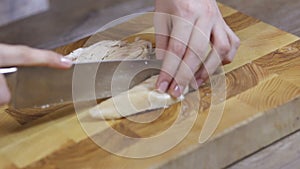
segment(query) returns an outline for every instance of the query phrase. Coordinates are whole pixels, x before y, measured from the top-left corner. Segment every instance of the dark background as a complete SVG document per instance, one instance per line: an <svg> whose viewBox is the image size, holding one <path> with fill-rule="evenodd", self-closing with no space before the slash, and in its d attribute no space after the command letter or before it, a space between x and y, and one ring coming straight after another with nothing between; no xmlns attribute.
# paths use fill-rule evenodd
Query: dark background
<svg viewBox="0 0 300 169"><path fill-rule="evenodd" d="M42 12L8 24L2 25L0 28L0 43L19 44L24 44L34 47L51 49L71 42L92 34L105 24L122 16L137 12L150 11L154 9L153 4L153 0L49 0L48 10L40 9ZM253 0L249 1L245 0L218 0L221 2L245 13L284 30L297 35L300 36L300 0ZM20 1L24 2L24 0L0 0L0 15L2 13L6 2L13 4L15 1L15 6L19 5ZM14 7L13 9L6 9L6 12L10 12L16 14L18 8ZM41 3L42 0L30 0L35 1Z"/></svg>

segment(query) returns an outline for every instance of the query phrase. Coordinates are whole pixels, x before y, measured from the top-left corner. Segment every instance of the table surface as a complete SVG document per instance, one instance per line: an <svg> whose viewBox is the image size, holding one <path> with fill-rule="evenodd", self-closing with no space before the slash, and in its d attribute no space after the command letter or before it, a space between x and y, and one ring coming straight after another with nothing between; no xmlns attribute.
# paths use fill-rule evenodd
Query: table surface
<svg viewBox="0 0 300 169"><path fill-rule="evenodd" d="M299 10L300 6L300 1L296 0L291 0L287 1L281 0L255 0L244 2L233 0L218 0L221 2L234 8L248 15L259 19L276 27L299 36L300 36L300 20L296 18L300 18L300 14ZM232 164L230 168L237 168L235 169L244 168L257 168L290 169L295 169L299 168L300 164L300 149L299 145L300 137L300 131L299 131L288 136L283 138L276 142L255 153L236 163Z"/></svg>
<svg viewBox="0 0 300 169"><path fill-rule="evenodd" d="M247 72L255 71L257 76L254 83L239 89L240 95L234 92L229 100L229 108L231 113L235 113L230 105L234 106L238 102L246 107L250 117L254 112L261 111L265 111L285 103L288 105L283 105L282 109L299 105L297 99L290 103L286 103L285 101L295 98L299 95L299 78L295 78L299 69L299 59L298 55L299 46L298 37L290 35L255 19L246 16L232 9L222 6L221 7L224 17L229 24L237 33L242 41L242 46L235 62L224 68L235 81L236 75L244 71L245 77ZM86 135L78 128L77 118L72 113L60 114L61 112L44 118L34 123L24 126L20 126L8 116L2 113L4 120L1 121L1 136L0 142L3 147L0 151L1 162L2 166L23 167L30 165L31 167L42 166L44 167L53 165L57 167L65 165L78 165L77 160L82 162L85 158L80 159L80 153L91 155L102 155L99 151L90 153L86 152L78 152L74 150L85 147L95 148L89 139L85 139ZM285 100L281 100L277 96L270 100L267 98L262 99L260 103L254 102L252 99L258 99L265 93L265 86L275 84L275 88L280 96L286 96ZM109 37L118 38L116 32L121 31L117 27L101 34L96 40ZM56 50L66 54L73 49L82 45L86 41L81 41L75 44ZM124 35L143 31L150 26L146 24L135 30L128 30L119 32ZM272 59L274 56L277 60L276 64L272 64L266 65L266 61ZM102 164L106 160L96 163L97 159L90 159L89 162L96 164ZM260 91L260 94L251 99L252 94ZM50 146L43 152L41 146ZM260 107L263 101L269 102L268 104ZM259 33L254 35L257 30L266 30ZM271 109L269 114L276 114ZM30 148L34 142L35 149ZM287 58L291 58L290 62L286 62ZM233 125L224 123L223 128L227 125ZM288 87L286 91L281 87ZM292 126L293 129L297 129L297 126ZM244 105L241 101L248 103ZM71 132L66 129L73 129ZM74 154L68 157L69 153ZM263 83L258 86L258 82ZM289 94L284 95L284 91ZM279 134L282 137L284 133ZM147 20L143 22L147 24ZM243 83L243 80L238 81ZM45 138L45 135L50 136ZM251 61L255 63L248 63ZM286 131L291 132L291 130Z"/></svg>
<svg viewBox="0 0 300 169"><path fill-rule="evenodd" d="M35 47L45 48L49 49L70 43L95 32L103 25L110 21L118 18L138 11L143 12L153 10L153 0L127 0L126 2L121 0L62 0L50 0L50 7L48 11L38 15L32 16L4 26L0 28L0 36L1 42L16 44L23 44ZM300 37L300 13L298 9L300 8L300 1L296 0L291 0L287 1L283 0L254 0L247 2L232 0L219 0L219 1L236 9L248 15L259 19L267 23L286 31L294 34Z"/></svg>

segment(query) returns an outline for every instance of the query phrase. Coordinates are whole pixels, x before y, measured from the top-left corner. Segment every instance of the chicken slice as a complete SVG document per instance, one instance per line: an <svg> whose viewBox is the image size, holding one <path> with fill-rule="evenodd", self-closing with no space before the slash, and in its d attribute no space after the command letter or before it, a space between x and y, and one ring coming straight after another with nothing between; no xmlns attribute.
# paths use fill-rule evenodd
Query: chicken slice
<svg viewBox="0 0 300 169"><path fill-rule="evenodd" d="M118 119L124 117L130 116L136 114L147 111L162 108L166 108L173 104L177 103L183 100L184 96L176 99L172 97L166 93L161 93L155 89L155 84L158 76L153 76L145 81L129 90L111 98L106 100L98 105L89 110L90 115L94 118L99 119ZM188 91L188 89L185 89L185 95Z"/></svg>
<svg viewBox="0 0 300 169"><path fill-rule="evenodd" d="M74 51L68 55L66 57L72 60L76 63L91 62L95 62L105 60L114 60L133 59L137 59L142 60L149 59L149 55L152 51L152 43L144 40L138 40L137 38L137 40L131 43L127 43L123 41L117 41L107 40L101 41L89 47L85 48L80 48Z"/></svg>

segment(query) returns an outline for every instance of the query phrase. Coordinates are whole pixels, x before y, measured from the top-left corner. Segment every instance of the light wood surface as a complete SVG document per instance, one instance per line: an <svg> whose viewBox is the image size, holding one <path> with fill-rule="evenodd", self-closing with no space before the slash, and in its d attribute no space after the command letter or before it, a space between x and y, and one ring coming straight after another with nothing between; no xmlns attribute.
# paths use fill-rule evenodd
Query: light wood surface
<svg viewBox="0 0 300 169"><path fill-rule="evenodd" d="M222 168L299 129L300 106L299 102L300 88L299 84L300 46L299 38L257 20L253 19L225 6L221 5L221 9L226 20L241 39L242 44L233 63L225 67L227 87L227 97L225 109L220 123L212 138L204 144L199 144L199 135L209 112L211 95L209 83L199 90L201 98L199 115L193 128L182 142L168 152L155 157L143 159L133 159L118 157L98 147L87 135L83 130L72 107L54 112L36 121L22 126L1 109L0 132L0 168ZM110 122L113 128L126 135L136 137L151 136L159 133L172 124L178 113L179 103L164 112L158 120L149 124L140 125L131 122L126 119ZM142 31L151 32L151 17L143 16L120 25L94 36L89 43L103 39L119 39ZM132 148L139 147L148 147L138 142L122 147L126 143L115 139L114 135L108 135L105 122L91 121L85 123L95 130L94 137L99 137L108 140L106 144L115 144L116 147L120 147L120 151L128 151ZM191 122L193 99L197 92L187 96L185 103L190 105L185 118L181 120L182 128ZM56 50L65 54L85 44L87 38L68 46ZM146 113L138 116L143 117L151 116L155 113ZM133 23L138 23L136 27L128 26ZM168 138L172 140L176 133ZM244 19L232 19L234 18L246 18Z"/></svg>
<svg viewBox="0 0 300 169"><path fill-rule="evenodd" d="M254 0L250 1L236 0L217 0L220 2L230 6L248 15L253 17L258 18L263 21L272 25L295 35L300 36L300 20L298 19L300 16L299 7L300 9L300 1L298 0Z"/></svg>
<svg viewBox="0 0 300 169"><path fill-rule="evenodd" d="M300 164L300 148L299 144L300 140L300 131L297 132L292 134L286 137L286 138L275 143L269 147L264 149L245 159L244 159L232 166L228 167L228 169L251 169L255 168L264 169L295 169L299 168Z"/></svg>

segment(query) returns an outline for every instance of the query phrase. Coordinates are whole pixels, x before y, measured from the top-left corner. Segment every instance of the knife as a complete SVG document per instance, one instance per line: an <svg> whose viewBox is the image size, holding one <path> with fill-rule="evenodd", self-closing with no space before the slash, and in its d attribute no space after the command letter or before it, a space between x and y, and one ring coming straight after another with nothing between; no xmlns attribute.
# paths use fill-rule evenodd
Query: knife
<svg viewBox="0 0 300 169"><path fill-rule="evenodd" d="M0 69L0 73L5 74L9 88L11 89L11 103L8 105L16 109L29 108L45 108L64 103L87 101L94 99L100 99L107 98L125 91L137 84L154 75L159 74L162 65L162 61L152 59L154 60L123 60L82 63L75 63L70 69L62 70L45 67L28 67L6 68Z"/></svg>

